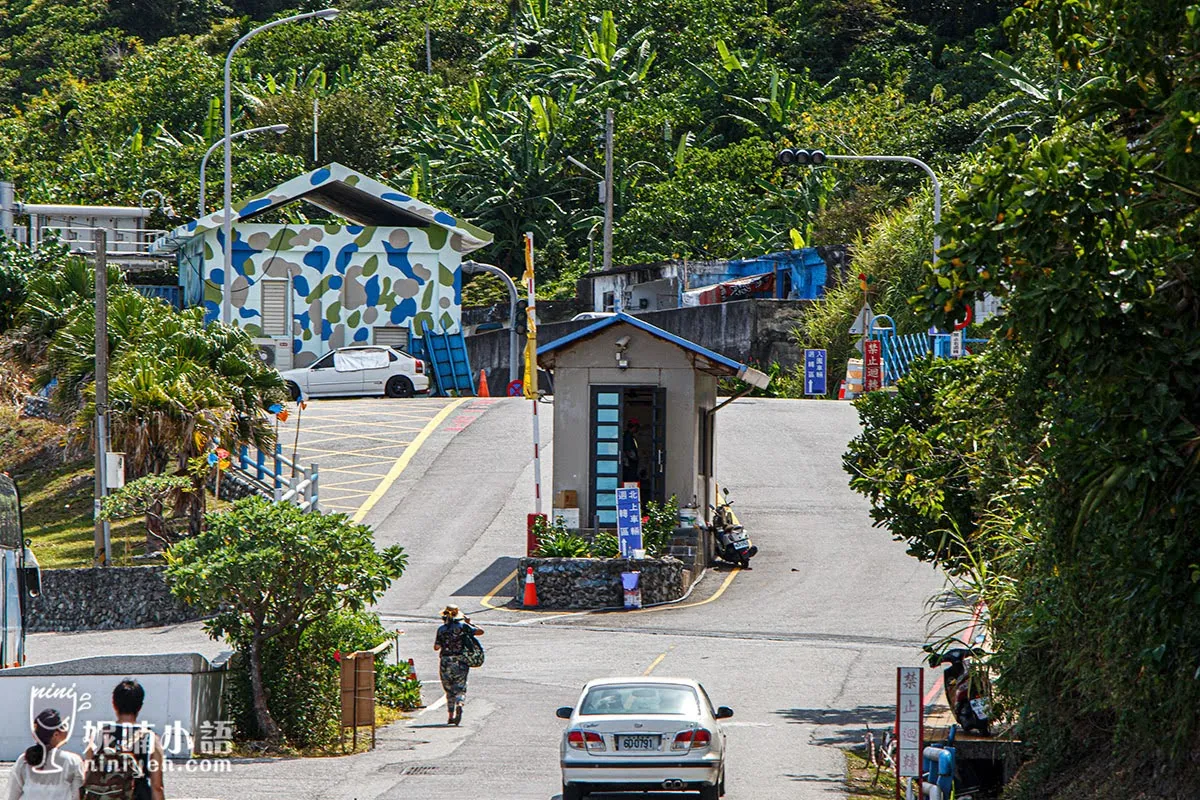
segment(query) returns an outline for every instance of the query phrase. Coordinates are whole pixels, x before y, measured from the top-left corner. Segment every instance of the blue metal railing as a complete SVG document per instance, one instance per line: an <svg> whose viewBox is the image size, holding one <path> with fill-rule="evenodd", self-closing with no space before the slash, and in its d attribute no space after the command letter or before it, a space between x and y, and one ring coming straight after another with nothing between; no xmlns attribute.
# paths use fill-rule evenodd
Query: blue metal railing
<svg viewBox="0 0 1200 800"><path fill-rule="evenodd" d="M139 293L147 297L160 299L177 310L181 310L183 306L182 286L173 285L149 285L139 284L132 287Z"/></svg>
<svg viewBox="0 0 1200 800"><path fill-rule="evenodd" d="M898 334L894 321L890 316L881 314L875 317L872 323L871 337L881 342L882 381L885 386L893 385L908 372L914 360L931 355L936 358L950 358L950 345L951 333L934 333ZM963 345L987 343L988 339L966 338ZM879 327L880 320L885 320L890 327Z"/></svg>
<svg viewBox="0 0 1200 800"><path fill-rule="evenodd" d="M242 446L237 459L233 460L232 468L249 481L259 493L272 498L276 502L293 502L307 512L319 511L319 465L313 464L306 468L299 466L282 454L282 445L276 441L274 453L269 456L257 448Z"/></svg>

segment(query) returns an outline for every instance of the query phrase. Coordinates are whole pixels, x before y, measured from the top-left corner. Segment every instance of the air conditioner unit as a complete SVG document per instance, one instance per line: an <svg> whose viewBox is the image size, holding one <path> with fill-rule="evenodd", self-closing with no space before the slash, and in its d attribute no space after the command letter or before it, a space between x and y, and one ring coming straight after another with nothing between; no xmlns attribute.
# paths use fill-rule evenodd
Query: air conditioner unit
<svg viewBox="0 0 1200 800"><path fill-rule="evenodd" d="M254 340L259 357L264 364L281 372L292 369L292 341L288 339L264 338Z"/></svg>

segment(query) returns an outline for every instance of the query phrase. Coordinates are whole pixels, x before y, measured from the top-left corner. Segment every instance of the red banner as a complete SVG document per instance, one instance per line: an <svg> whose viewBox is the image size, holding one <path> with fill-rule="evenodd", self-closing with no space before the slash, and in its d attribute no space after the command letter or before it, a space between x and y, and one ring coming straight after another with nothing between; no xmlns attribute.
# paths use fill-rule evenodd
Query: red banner
<svg viewBox="0 0 1200 800"><path fill-rule="evenodd" d="M881 342L877 340L868 340L863 343L864 351L864 391L874 391L880 389L882 385L882 369Z"/></svg>

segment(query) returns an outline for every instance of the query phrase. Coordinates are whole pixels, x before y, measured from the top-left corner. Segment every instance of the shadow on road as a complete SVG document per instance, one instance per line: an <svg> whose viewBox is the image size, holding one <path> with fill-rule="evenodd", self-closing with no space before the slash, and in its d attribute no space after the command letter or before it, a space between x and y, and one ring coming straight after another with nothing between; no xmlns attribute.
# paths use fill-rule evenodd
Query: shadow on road
<svg viewBox="0 0 1200 800"><path fill-rule="evenodd" d="M514 557L500 557L466 584L450 594L455 597L465 596L476 597L485 596L495 588L497 584L516 569L518 564L518 559Z"/></svg>
<svg viewBox="0 0 1200 800"><path fill-rule="evenodd" d="M796 724L807 724L819 726L812 736L813 743L825 745L842 745L856 743L860 741L867 726L889 726L895 721L895 708L890 706L860 706L852 709L785 709L774 712L789 722Z"/></svg>

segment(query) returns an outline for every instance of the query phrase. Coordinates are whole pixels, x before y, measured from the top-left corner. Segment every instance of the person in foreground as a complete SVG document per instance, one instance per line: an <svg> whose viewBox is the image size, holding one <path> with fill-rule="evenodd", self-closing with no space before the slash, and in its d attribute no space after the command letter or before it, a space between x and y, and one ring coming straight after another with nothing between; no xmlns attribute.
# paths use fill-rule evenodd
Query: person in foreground
<svg viewBox="0 0 1200 800"><path fill-rule="evenodd" d="M79 755L58 749L69 736L69 724L63 721L58 711L54 709L43 709L34 720L33 734L38 743L32 746L19 756L12 769L9 779L7 800L78 800L83 778L83 762Z"/></svg>
<svg viewBox="0 0 1200 800"><path fill-rule="evenodd" d="M470 624L469 618L464 617L456 605L448 605L442 612L443 625L438 628L434 646L434 651L440 653L440 677L446 697L448 717L447 724L456 726L461 722L470 667L466 656L467 638L481 636L485 632L480 628Z"/></svg>
<svg viewBox="0 0 1200 800"><path fill-rule="evenodd" d="M107 800L114 797L123 800L165 800L163 777L165 759L161 739L146 725L139 725L138 718L145 702L145 690L137 680L127 679L115 686L112 695L112 704L116 717L116 724L104 723L96 740L89 743L85 752L86 769L81 797L85 800Z"/></svg>

